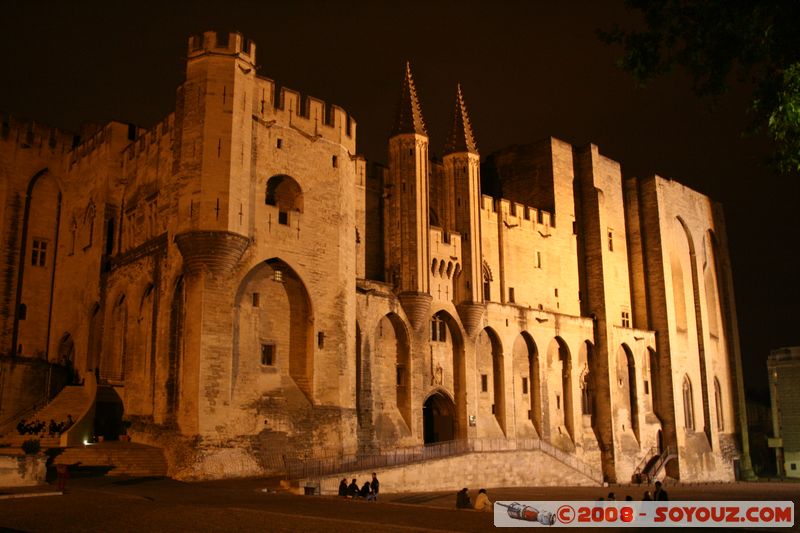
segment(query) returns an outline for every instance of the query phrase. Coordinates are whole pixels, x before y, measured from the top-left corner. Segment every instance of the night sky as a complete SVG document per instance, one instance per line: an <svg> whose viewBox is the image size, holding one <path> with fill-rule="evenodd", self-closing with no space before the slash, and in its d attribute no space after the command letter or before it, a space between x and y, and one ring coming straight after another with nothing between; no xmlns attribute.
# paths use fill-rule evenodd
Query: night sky
<svg viewBox="0 0 800 533"><path fill-rule="evenodd" d="M736 86L718 101L700 100L691 93L688 79L680 70L643 89L636 89L632 78L614 65L622 50L599 42L595 30L617 23L634 25L638 18L618 1L590 2L324 2L258 1L244 2L46 2L6 0L0 13L0 110L79 133L83 123L119 120L149 127L175 109L175 89L183 81L187 36L207 30L238 31L256 42L260 76L342 107L358 121L358 150L371 161L385 162L386 146L405 61L410 59L433 153L440 153L451 122L457 82L461 83L482 157L502 147L554 136L576 145L596 143L603 154L621 163L624 176L645 176L655 173L681 182L725 204L747 387L762 390L766 389L766 356L772 348L800 344L798 246L800 229L794 209L800 197L797 175L777 175L764 164L770 148L763 138L742 136L747 124L747 87Z"/></svg>

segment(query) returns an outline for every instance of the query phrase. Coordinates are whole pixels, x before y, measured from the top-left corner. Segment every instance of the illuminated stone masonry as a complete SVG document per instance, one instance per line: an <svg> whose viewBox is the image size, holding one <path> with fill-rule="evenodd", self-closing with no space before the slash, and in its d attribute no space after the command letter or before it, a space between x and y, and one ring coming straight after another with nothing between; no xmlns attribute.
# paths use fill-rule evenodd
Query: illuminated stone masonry
<svg viewBox="0 0 800 533"><path fill-rule="evenodd" d="M172 476L210 478L286 472L287 465L318 459L425 449L459 451L538 450L572 473L595 471L607 481L627 482L634 476L667 475L684 480L732 480L738 451L735 367L739 353L727 243L721 207L701 194L665 178L623 179L619 164L603 156L595 145L577 148L554 138L480 157L461 88L456 91L454 119L442 159L434 159L410 67L406 66L388 148L388 166L368 165L356 152L356 122L344 110L282 87L256 74L256 47L239 34L206 33L189 39L185 81L178 89L175 111L148 131L114 121L81 138L4 116L0 133L0 218L4 267L0 285L0 360L5 368L0 420L39 400L32 392L47 373L21 364L31 358L74 367L80 378L99 374L95 431L111 439L122 433L166 449ZM655 457L673 458L660 473L647 470ZM501 191L497 198L482 194L481 177Z"/></svg>

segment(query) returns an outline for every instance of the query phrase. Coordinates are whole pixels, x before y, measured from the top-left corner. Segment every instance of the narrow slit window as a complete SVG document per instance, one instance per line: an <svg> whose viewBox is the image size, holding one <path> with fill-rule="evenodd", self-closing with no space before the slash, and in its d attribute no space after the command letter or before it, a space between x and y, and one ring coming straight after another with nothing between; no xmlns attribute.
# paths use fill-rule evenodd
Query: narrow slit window
<svg viewBox="0 0 800 533"><path fill-rule="evenodd" d="M486 374L481 374L481 392L488 392L488 375Z"/></svg>

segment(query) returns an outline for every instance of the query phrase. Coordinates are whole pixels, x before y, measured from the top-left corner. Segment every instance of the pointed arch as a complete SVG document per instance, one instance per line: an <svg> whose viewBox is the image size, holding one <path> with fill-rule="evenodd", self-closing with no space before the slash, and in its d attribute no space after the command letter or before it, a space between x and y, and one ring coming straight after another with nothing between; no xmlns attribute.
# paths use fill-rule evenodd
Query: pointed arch
<svg viewBox="0 0 800 533"><path fill-rule="evenodd" d="M551 379L548 383L553 393L549 399L551 403L551 420L557 423L556 429L560 432L561 425L566 429L569 439L574 442L575 434L574 418L572 394L572 364L570 351L565 341L560 336L556 336L550 343L548 350L548 364L550 368L549 375Z"/></svg>
<svg viewBox="0 0 800 533"><path fill-rule="evenodd" d="M235 302L234 336L238 339L234 346L234 357L237 367L243 367L253 369L262 366L272 366L287 374L309 400L313 400L314 366L313 310L306 286L294 268L280 258L271 258L256 265L243 278L237 291ZM246 362L241 357L248 357Z"/></svg>
<svg viewBox="0 0 800 533"><path fill-rule="evenodd" d="M693 398L693 389L691 381L687 373L684 377L682 385L682 395L684 414L684 427L688 430L695 431L695 425L694 409Z"/></svg>
<svg viewBox="0 0 800 533"><path fill-rule="evenodd" d="M632 430L637 440L640 440L637 383L637 377L635 361L633 354L630 348L627 344L623 343L617 350L617 364L616 368L618 391L619 389L619 400L624 410L621 422L624 431L626 426Z"/></svg>
<svg viewBox="0 0 800 533"><path fill-rule="evenodd" d="M176 282L172 295L170 306L169 339L167 379L165 384L166 394L166 419L168 423L176 423L181 401L182 377L182 371L185 348L185 308L186 298L184 277L180 275Z"/></svg>
<svg viewBox="0 0 800 533"><path fill-rule="evenodd" d="M455 438L466 438L467 432L466 362L465 358L464 339L459 323L446 310L439 310L431 315L431 332L429 346L431 357L431 369L425 369L426 376L434 387L444 390L451 396L455 407L454 416L454 432ZM434 327L437 332L437 340L433 339Z"/></svg>
<svg viewBox="0 0 800 533"><path fill-rule="evenodd" d="M381 376L379 385L382 391L394 393L385 398L389 403L393 400L402 418L408 427L411 428L411 394L412 386L411 379L412 375L409 334L408 329L399 316L395 313L388 313L382 317L378 324L375 336L376 342L376 357L383 358L383 364L378 367L385 369L394 369L394 372L385 371L386 376Z"/></svg>
<svg viewBox="0 0 800 533"><path fill-rule="evenodd" d="M538 437L543 437L542 417L541 386L540 366L538 349L531 335L527 331L523 331L516 337L512 350L513 366L516 377L514 378L515 396L521 397L522 401L518 402L517 420L529 420Z"/></svg>
<svg viewBox="0 0 800 533"><path fill-rule="evenodd" d="M709 442L713 442L711 435L712 431L710 419L709 396L707 378L706 353L701 306L697 255L693 237L687 223L679 216L676 218L684 233L689 250L689 258L691 273L692 291L697 352L700 370L700 385L703 420L703 430Z"/></svg>
<svg viewBox="0 0 800 533"><path fill-rule="evenodd" d="M457 424L456 405L452 398L443 390L438 389L429 394L423 403L422 413L423 417L423 440L425 444L454 440L457 436Z"/></svg>
<svg viewBox="0 0 800 533"><path fill-rule="evenodd" d="M129 348L128 344L129 340L128 303L125 293L121 293L117 297L111 312L111 322L106 345L109 349L103 351L104 360L100 367L100 375L108 380L119 381L124 381L127 358Z"/></svg>
<svg viewBox="0 0 800 533"><path fill-rule="evenodd" d="M482 394L479 401L479 410L483 411L484 415L491 415L496 421L502 434L507 434L506 419L504 363L503 347L498 334L491 327L486 327L479 334L477 342L477 353L479 374L481 375L481 390ZM484 394L484 385L487 390Z"/></svg>
<svg viewBox="0 0 800 533"><path fill-rule="evenodd" d="M19 247L15 309L12 336L12 344L19 354L47 359L50 342L50 324L52 315L55 268L57 259L62 190L60 182L46 167L32 176L28 183L22 220L22 231ZM21 319L19 311L24 304L26 310L25 319Z"/></svg>

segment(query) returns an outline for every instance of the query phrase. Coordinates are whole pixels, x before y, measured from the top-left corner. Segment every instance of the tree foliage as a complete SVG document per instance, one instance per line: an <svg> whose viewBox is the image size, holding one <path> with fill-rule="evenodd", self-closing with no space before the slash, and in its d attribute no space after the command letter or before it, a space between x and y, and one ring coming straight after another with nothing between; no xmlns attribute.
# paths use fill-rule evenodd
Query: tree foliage
<svg viewBox="0 0 800 533"><path fill-rule="evenodd" d="M694 91L699 95L713 97L725 92L732 81L751 83L753 88L751 106L752 126L755 131L766 131L774 144L774 160L781 171L800 171L800 27L800 1L790 0L626 0L627 7L640 11L644 19L644 29L623 29L618 26L599 33L604 41L622 45L624 52L619 64L642 85L678 66L684 67L691 76Z"/></svg>

